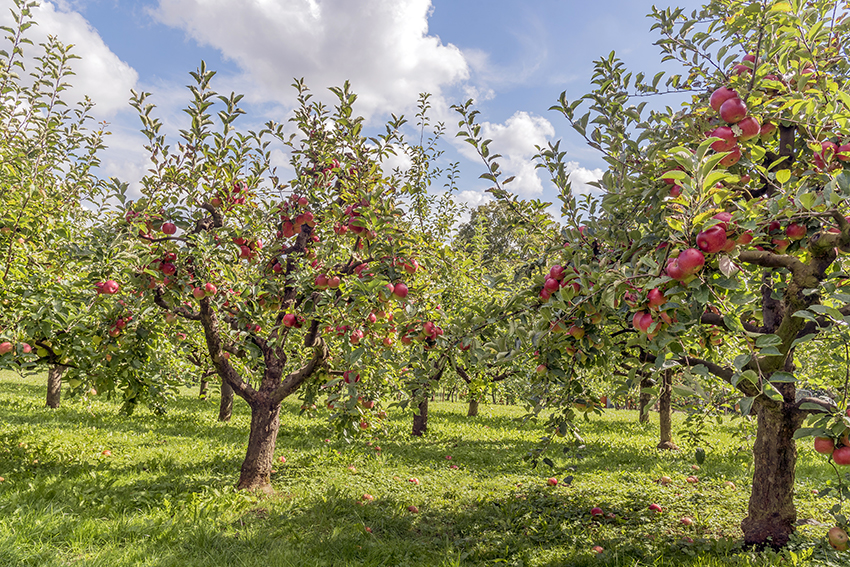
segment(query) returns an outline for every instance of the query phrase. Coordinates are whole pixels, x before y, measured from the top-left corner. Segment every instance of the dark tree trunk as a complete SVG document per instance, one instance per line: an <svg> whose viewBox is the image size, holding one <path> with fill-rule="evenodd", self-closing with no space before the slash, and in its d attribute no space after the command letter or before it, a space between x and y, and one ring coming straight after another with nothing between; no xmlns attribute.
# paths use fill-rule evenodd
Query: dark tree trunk
<svg viewBox="0 0 850 567"><path fill-rule="evenodd" d="M758 419L758 429L753 449L754 467L752 490L748 507L748 516L741 522L745 543L761 547L768 546L778 548L786 545L795 527L796 511L793 500L796 459L796 442L792 435L802 424L805 416L787 403L781 406L757 399L753 407Z"/></svg>
<svg viewBox="0 0 850 567"><path fill-rule="evenodd" d="M426 396L420 403L418 407L418 414L413 416L413 423L412 434L415 436L421 436L425 434L427 430L428 412L429 396Z"/></svg>
<svg viewBox="0 0 850 567"><path fill-rule="evenodd" d="M200 381L199 394L199 399L206 400L208 396L208 381L203 379Z"/></svg>
<svg viewBox="0 0 850 567"><path fill-rule="evenodd" d="M221 385L221 395L218 421L226 422L231 419L234 399L234 393L232 388L227 381L222 380Z"/></svg>
<svg viewBox="0 0 850 567"><path fill-rule="evenodd" d="M263 400L251 405L251 422L247 452L241 468L239 481L237 485L238 489L270 491L270 479L277 436L280 424L279 416L280 412L280 404L272 404L265 400Z"/></svg>
<svg viewBox="0 0 850 567"><path fill-rule="evenodd" d="M61 377L65 370L65 366L60 365L50 365L48 372L47 387L46 406L55 409L60 406L61 394Z"/></svg>
<svg viewBox="0 0 850 567"><path fill-rule="evenodd" d="M469 402L468 409L467 417L475 417L478 415L479 407L479 401L476 399L470 398Z"/></svg>
<svg viewBox="0 0 850 567"><path fill-rule="evenodd" d="M651 379L648 377L641 379L640 385L639 406L639 423L649 423L649 410L648 406L652 397L650 393L645 393L644 390L652 387Z"/></svg>
<svg viewBox="0 0 850 567"><path fill-rule="evenodd" d="M660 440L657 448L664 450L678 450L677 446L672 439L672 419L671 412L672 390L672 371L667 370L662 373L662 382L659 400Z"/></svg>

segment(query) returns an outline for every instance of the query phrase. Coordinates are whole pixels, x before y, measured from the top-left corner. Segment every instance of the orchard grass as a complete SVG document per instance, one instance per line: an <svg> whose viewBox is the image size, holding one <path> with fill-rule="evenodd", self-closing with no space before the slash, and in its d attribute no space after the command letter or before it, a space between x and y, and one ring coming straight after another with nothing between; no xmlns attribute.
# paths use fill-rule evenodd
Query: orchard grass
<svg viewBox="0 0 850 567"><path fill-rule="evenodd" d="M218 423L215 393L204 402L192 390L183 392L162 417L140 408L129 418L117 416L118 404L98 396L64 398L58 411L44 408L45 377L25 377L0 372L0 535L0 566L30 566L230 566L513 565L551 567L562 565L682 566L843 564L846 559L825 547L830 498L818 499L811 491L834 481L834 474L807 442L800 442L796 499L799 517L825 524L800 526L790 548L778 554L741 549L739 523L745 515L749 489L751 429L735 418L709 428L706 461L694 472L694 449L677 436L682 452L657 452L657 422L638 425L636 411L610 411L583 424L584 448L560 438L549 454L556 466L539 465L534 471L522 458L542 435L540 424L517 425L521 407L483 404L478 418L466 418L464 403L432 403L427 437L409 438L410 418L395 412L380 435L348 444L334 437L323 418L300 417L297 400L284 402L276 455L286 457L285 464L276 461L273 496L258 496L234 490L247 440L249 410L238 398L231 423ZM590 509L596 505L617 517L591 520ZM673 477L667 488L654 482L663 475ZM683 415L674 415L674 432L681 430ZM660 515L647 510L652 502L664 507ZM683 515L695 519L690 528L679 523ZM546 486L548 476L560 479L558 487ZM687 484L686 477L696 473L699 484ZM598 545L605 549L600 556L591 549Z"/></svg>

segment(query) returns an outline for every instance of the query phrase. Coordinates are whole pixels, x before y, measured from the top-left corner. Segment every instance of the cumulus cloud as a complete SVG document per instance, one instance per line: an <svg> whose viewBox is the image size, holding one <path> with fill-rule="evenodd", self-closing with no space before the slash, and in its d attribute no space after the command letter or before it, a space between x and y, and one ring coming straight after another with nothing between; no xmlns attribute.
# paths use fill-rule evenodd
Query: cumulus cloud
<svg viewBox="0 0 850 567"><path fill-rule="evenodd" d="M138 74L132 67L118 58L106 45L95 29L78 13L71 10L66 1L56 3L44 2L32 9L32 15L38 24L29 28L26 33L36 46L47 41L48 36L54 36L65 45L73 45L71 52L81 58L71 61L71 67L75 75L67 80L72 85L63 97L67 102L82 101L87 94L96 104L94 114L99 118L105 118L126 107L130 89L134 87L138 79ZM10 9L14 7L12 0L0 0L0 24L13 25ZM34 68L33 58L40 48L25 45L24 55L29 59L28 69Z"/></svg>
<svg viewBox="0 0 850 567"><path fill-rule="evenodd" d="M260 2L249 0L232 0L228 2L210 2L202 0L160 0L158 6L152 13L161 23L184 30L196 42L216 48L226 57L236 62L245 74L245 80L258 87L257 97L270 101L290 101L292 77L304 77L308 86L317 92L351 79L353 91L358 94L358 111L368 116L411 106L421 92L440 94L445 87L464 81L469 77L469 68L460 49L428 33L428 18L432 9L430 0L290 0L286 2Z"/></svg>
<svg viewBox="0 0 850 567"><path fill-rule="evenodd" d="M570 179L572 190L574 195L591 193L596 196L603 194L599 188L588 184L591 182L596 181L602 178L604 172L601 168L590 169L580 166L579 162L571 161L565 164Z"/></svg>
<svg viewBox="0 0 850 567"><path fill-rule="evenodd" d="M488 122L481 122L481 137L493 140L489 147L492 153L499 153L502 157L498 158L504 178L511 176L516 177L506 188L524 197L539 197L543 192L543 184L537 173L533 156L537 153L536 146L546 146L548 140L555 136L555 129L547 119L523 111L518 111L501 125ZM474 148L464 141L459 147L462 154L472 160L479 160Z"/></svg>

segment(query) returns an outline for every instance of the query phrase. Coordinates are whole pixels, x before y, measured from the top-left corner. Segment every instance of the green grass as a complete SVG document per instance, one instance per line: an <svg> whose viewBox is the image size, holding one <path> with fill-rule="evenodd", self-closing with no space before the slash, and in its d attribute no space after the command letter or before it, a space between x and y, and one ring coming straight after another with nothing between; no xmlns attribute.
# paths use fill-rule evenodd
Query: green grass
<svg viewBox="0 0 850 567"><path fill-rule="evenodd" d="M45 380L0 373L0 537L0 566L33 566L264 566L412 566L499 565L553 567L563 565L686 566L842 564L847 560L824 547L825 526L801 526L789 552L760 554L740 549L739 523L746 513L750 456L747 442L733 435L737 422L712 427L708 455L695 486L684 482L691 471L693 448L662 454L655 450L657 424L637 425L635 412L611 411L584 424L585 449L560 440L551 455L557 467L532 470L521 460L543 433L534 423L519 429L514 419L524 412L517 407L483 405L481 417L469 419L462 404L433 403L427 438L409 438L410 417L391 417L383 435L348 445L332 438L324 420L298 416L296 401L285 404L276 454L287 458L273 477L275 496L260 497L233 490L247 441L248 408L238 400L230 424L217 423L217 405L186 392L162 418L140 408L130 419L117 415L117 404L98 398L64 400L59 410L44 409ZM828 523L829 499L815 499L810 490L828 483L831 471L801 442L797 498L798 516ZM617 518L592 521L588 510L597 505ZM570 485L546 486L546 477L575 477ZM674 484L664 488L653 481L663 475L673 476ZM646 506L657 501L666 511L654 516ZM697 521L684 528L678 520L686 514ZM600 556L590 550L595 544L606 549ZM724 487L725 480L734 481L737 491ZM417 515L406 510L411 503L420 509ZM375 499L363 504L365 492Z"/></svg>

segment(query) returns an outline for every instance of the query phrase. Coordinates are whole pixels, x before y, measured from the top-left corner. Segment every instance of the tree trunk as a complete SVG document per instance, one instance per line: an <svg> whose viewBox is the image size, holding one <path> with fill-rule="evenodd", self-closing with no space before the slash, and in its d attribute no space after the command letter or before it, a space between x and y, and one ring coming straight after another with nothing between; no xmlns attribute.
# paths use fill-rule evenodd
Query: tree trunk
<svg viewBox="0 0 850 567"><path fill-rule="evenodd" d="M234 397L234 393L232 388L227 381L222 380L221 385L221 394L219 414L218 421L227 422L231 419Z"/></svg>
<svg viewBox="0 0 850 567"><path fill-rule="evenodd" d="M469 401L467 417L475 417L478 415L479 405L479 401L476 399L470 398Z"/></svg>
<svg viewBox="0 0 850 567"><path fill-rule="evenodd" d="M248 490L260 490L266 492L271 492L270 479L277 436L280 424L279 416L280 412L280 404L271 405L266 399L251 405L251 422L247 452L241 468L240 477L236 488Z"/></svg>
<svg viewBox="0 0 850 567"><path fill-rule="evenodd" d="M199 393L199 398L202 400L206 400L208 396L208 381L202 378L200 382Z"/></svg>
<svg viewBox="0 0 850 567"><path fill-rule="evenodd" d="M649 423L649 410L648 406L652 396L648 393L646 393L642 390L652 387L651 379L648 377L642 379L640 383L639 408L639 423Z"/></svg>
<svg viewBox="0 0 850 567"><path fill-rule="evenodd" d="M427 430L428 410L429 396L426 396L420 403L418 407L419 415L414 415L412 433L415 436L421 436L425 434Z"/></svg>
<svg viewBox="0 0 850 567"><path fill-rule="evenodd" d="M741 522L745 543L761 547L768 546L778 548L786 545L795 527L796 511L793 500L796 459L796 442L793 438L794 432L801 426L805 416L786 403L783 408L757 399L753 407L758 419L758 429L753 449L754 467L752 490L748 507L748 516Z"/></svg>
<svg viewBox="0 0 850 567"><path fill-rule="evenodd" d="M58 364L56 365L50 365L48 372L47 387L46 406L55 409L60 406L61 394L61 377L67 367Z"/></svg>
<svg viewBox="0 0 850 567"><path fill-rule="evenodd" d="M662 382L659 400L660 436L660 440L657 448L663 450L679 450L677 446L672 440L672 421L671 410L672 388L672 371L667 370L662 373Z"/></svg>

